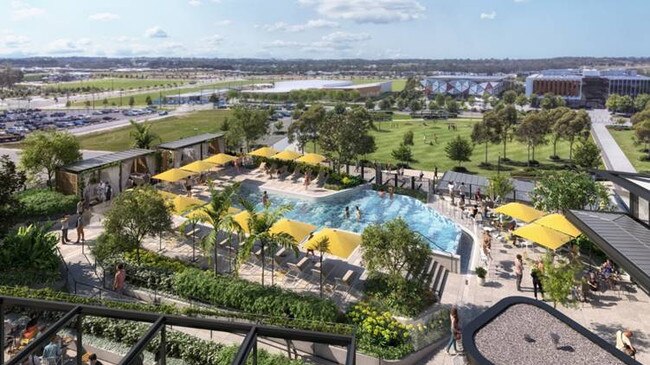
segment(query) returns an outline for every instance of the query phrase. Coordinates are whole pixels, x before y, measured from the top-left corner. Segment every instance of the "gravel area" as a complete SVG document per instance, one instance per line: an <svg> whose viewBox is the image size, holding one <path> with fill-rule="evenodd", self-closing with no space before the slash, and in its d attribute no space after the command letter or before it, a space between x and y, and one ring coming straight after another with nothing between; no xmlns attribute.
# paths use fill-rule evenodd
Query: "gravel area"
<svg viewBox="0 0 650 365"><path fill-rule="evenodd" d="M517 304L510 307L476 333L474 340L478 349L483 356L494 364L540 365L579 364L625 364L611 354L576 331L542 309L526 304Z"/></svg>

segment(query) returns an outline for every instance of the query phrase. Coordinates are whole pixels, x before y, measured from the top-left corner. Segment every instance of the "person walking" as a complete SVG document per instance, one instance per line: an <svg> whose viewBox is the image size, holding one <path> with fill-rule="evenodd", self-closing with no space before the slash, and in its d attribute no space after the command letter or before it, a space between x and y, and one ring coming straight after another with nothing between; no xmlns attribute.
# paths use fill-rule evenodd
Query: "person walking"
<svg viewBox="0 0 650 365"><path fill-rule="evenodd" d="M522 257L519 253L518 255L517 253L514 266L514 272L516 276L516 287L517 291L521 291L521 283L523 276L523 262Z"/></svg>
<svg viewBox="0 0 650 365"><path fill-rule="evenodd" d="M450 311L450 338L448 343L446 347L446 353L449 354L451 353L449 351L453 344L455 353L459 353L456 343L461 337L460 322L457 308L454 304Z"/></svg>
<svg viewBox="0 0 650 365"><path fill-rule="evenodd" d="M61 243L64 244L69 243L72 241L68 238L69 220L69 215L64 215L64 217L60 220L61 228Z"/></svg>
<svg viewBox="0 0 650 365"><path fill-rule="evenodd" d="M113 290L120 294L123 294L124 290L126 276L126 272L123 263L119 263L117 266L117 270L115 276L113 284Z"/></svg>
<svg viewBox="0 0 650 365"><path fill-rule="evenodd" d="M76 222L76 227L77 239L75 243L84 242L85 242L84 221L83 216L83 212L82 214L78 214Z"/></svg>
<svg viewBox="0 0 650 365"><path fill-rule="evenodd" d="M535 299L538 299L537 293L539 291L542 297L542 300L544 300L544 294L541 279L542 274L543 276L543 263L539 260L537 266L532 269L531 272L531 276L533 284L534 293Z"/></svg>

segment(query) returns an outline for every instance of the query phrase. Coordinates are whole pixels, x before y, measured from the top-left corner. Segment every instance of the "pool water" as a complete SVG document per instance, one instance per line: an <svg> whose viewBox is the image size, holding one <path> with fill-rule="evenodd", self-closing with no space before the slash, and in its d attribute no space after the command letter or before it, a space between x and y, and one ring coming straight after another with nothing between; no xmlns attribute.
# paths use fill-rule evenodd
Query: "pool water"
<svg viewBox="0 0 650 365"><path fill-rule="evenodd" d="M427 238L427 242L432 249L450 252L456 252L460 230L452 221L444 217L418 200L407 196L397 195L391 200L387 195L382 199L375 190L363 190L352 196L337 198L316 202L287 197L268 192L272 206L287 204L293 205L293 209L285 215L286 218L309 223L321 227L338 228L355 232L360 234L370 224L385 222L401 216L407 223L411 229L420 233ZM256 204L257 209L262 210L261 191L255 190L243 189L242 194L245 199ZM362 214L361 220L357 221L355 213L355 206L359 206ZM348 205L350 212L350 218L344 218L344 209Z"/></svg>

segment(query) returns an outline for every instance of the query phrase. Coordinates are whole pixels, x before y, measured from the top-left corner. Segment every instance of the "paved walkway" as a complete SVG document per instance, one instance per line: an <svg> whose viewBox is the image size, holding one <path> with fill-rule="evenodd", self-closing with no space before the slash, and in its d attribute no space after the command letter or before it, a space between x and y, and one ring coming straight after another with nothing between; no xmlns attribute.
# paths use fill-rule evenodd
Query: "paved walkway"
<svg viewBox="0 0 650 365"><path fill-rule="evenodd" d="M610 133L605 124L598 124L594 123L592 126L592 134L596 142L601 150L606 169L611 170L625 172L636 172L636 170Z"/></svg>
<svg viewBox="0 0 650 365"><path fill-rule="evenodd" d="M449 305L454 304L458 305L462 324L468 323L479 314L503 298L518 295L532 297L532 281L530 277L530 267L526 262L522 284L523 292L517 292L513 267L516 254L520 254L530 259L536 259L543 255L544 250L539 247L518 248L496 239L493 242L492 253L493 259L488 266L487 286L479 286L477 278L472 272L466 275L451 275L448 280L446 289L442 299L442 304ZM636 287L629 291L609 290L597 293L594 301L582 304L575 308L556 307L557 309L608 342L615 344L615 332L620 329L631 329L634 333L633 343L638 350L637 360L643 363L650 363L650 323L647 319L647 313L650 308L650 297ZM434 204L437 210L459 222L472 234L481 233L483 228L470 219L461 218L459 210L451 206L448 201L438 198ZM463 364L464 356L450 356L441 351L429 359L427 364L445 365L454 364ZM481 265L479 252L474 248L470 262L471 269Z"/></svg>

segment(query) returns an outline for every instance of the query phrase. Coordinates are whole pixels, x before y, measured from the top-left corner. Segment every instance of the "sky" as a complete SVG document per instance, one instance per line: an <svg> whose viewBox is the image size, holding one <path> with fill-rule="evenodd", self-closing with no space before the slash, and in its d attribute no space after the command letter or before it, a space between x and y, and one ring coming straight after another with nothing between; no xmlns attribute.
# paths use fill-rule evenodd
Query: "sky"
<svg viewBox="0 0 650 365"><path fill-rule="evenodd" d="M569 56L650 56L650 45L646 26L650 8L650 0L0 0L0 57L58 56L159 57L277 58L282 59L308 58L321 59L359 58L372 59L397 58L539 58Z"/></svg>

